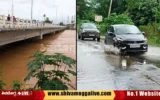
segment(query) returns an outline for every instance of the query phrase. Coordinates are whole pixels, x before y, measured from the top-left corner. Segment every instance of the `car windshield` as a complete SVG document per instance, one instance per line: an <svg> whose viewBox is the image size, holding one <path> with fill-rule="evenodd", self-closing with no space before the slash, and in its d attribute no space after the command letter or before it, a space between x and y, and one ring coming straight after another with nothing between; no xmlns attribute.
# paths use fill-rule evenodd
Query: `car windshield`
<svg viewBox="0 0 160 100"><path fill-rule="evenodd" d="M138 35L136 34L141 34L140 30L135 26L117 26L119 27L115 27L116 33L116 34L120 35L129 34L133 34Z"/></svg>
<svg viewBox="0 0 160 100"><path fill-rule="evenodd" d="M97 28L96 25L92 24L84 24L81 26L85 29L96 29Z"/></svg>

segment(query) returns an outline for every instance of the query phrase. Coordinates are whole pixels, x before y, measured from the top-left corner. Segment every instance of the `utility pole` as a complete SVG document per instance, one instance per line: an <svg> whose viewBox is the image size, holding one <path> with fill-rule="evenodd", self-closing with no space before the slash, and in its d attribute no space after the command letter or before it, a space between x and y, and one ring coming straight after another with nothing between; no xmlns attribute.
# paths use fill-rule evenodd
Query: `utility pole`
<svg viewBox="0 0 160 100"><path fill-rule="evenodd" d="M56 7L56 21L57 19L57 11L58 9L56 5Z"/></svg>
<svg viewBox="0 0 160 100"><path fill-rule="evenodd" d="M13 0L12 1L12 8L11 6L12 14L12 26L13 24L13 18L14 14L13 16L14 9Z"/></svg>
<svg viewBox="0 0 160 100"><path fill-rule="evenodd" d="M57 20L57 14L58 6L56 4L55 8L56 6L56 22Z"/></svg>
<svg viewBox="0 0 160 100"><path fill-rule="evenodd" d="M69 16L68 14L67 24L69 24Z"/></svg>
<svg viewBox="0 0 160 100"><path fill-rule="evenodd" d="M110 16L112 4L112 0L110 0L110 4L108 14L108 18Z"/></svg>
<svg viewBox="0 0 160 100"><path fill-rule="evenodd" d="M73 14L72 17L71 24L73 21Z"/></svg>
<svg viewBox="0 0 160 100"><path fill-rule="evenodd" d="M56 8L56 23L57 21L57 16L58 6L56 5L54 5L54 8Z"/></svg>
<svg viewBox="0 0 160 100"><path fill-rule="evenodd" d="M40 10L38 10L38 22L40 20L39 17Z"/></svg>
<svg viewBox="0 0 160 100"><path fill-rule="evenodd" d="M31 24L32 26L32 22L33 18L32 20L33 10L33 0L31 0Z"/></svg>
<svg viewBox="0 0 160 100"><path fill-rule="evenodd" d="M58 24L58 20L57 18L58 14L57 16L58 9L58 6L59 5L55 5L56 9L56 20ZM55 0L55 2L54 0L55 4L57 4L57 1Z"/></svg>

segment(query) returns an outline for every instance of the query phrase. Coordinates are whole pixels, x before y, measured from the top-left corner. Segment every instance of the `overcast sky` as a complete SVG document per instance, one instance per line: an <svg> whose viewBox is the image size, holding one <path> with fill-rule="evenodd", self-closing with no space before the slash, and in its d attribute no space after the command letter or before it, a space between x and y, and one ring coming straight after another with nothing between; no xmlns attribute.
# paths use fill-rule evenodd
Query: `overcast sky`
<svg viewBox="0 0 160 100"><path fill-rule="evenodd" d="M63 20L67 20L69 15L71 20L72 16L75 16L76 12L76 0L33 0L33 19L42 20L43 20L43 16L44 14L52 20L56 20L56 9L57 11L57 20L61 21ZM31 0L13 0L14 8L14 16L26 19L30 19L31 17ZM6 14L5 15L7 16L9 12L10 16L12 13L12 0L0 0L0 15ZM57 5L57 7L54 7L54 5Z"/></svg>

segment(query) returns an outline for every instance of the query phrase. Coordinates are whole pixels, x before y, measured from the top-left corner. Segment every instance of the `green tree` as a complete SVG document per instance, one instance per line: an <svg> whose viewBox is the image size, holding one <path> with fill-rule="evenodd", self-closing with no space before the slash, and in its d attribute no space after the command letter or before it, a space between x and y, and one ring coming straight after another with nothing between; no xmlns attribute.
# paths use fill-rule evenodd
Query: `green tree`
<svg viewBox="0 0 160 100"><path fill-rule="evenodd" d="M95 13L95 9L93 9L94 7L92 0L77 0L77 9L78 7L77 14L77 18L79 18L83 20L87 20L85 19L93 21L94 19Z"/></svg>
<svg viewBox="0 0 160 100"><path fill-rule="evenodd" d="M107 17L108 16L108 12L110 3L110 0L93 0L92 2L94 6L93 6L95 10L97 15L102 15L103 17Z"/></svg>
<svg viewBox="0 0 160 100"><path fill-rule="evenodd" d="M149 23L155 22L156 16L158 9L158 4L157 0L137 0L139 1L135 0L127 0L127 8L128 8L127 10L129 14L129 15L134 22L137 26L142 25L147 25Z"/></svg>
<svg viewBox="0 0 160 100"><path fill-rule="evenodd" d="M111 12L113 13L120 14L124 13L127 9L127 4L126 0L113 0L112 7L112 11Z"/></svg>
<svg viewBox="0 0 160 100"><path fill-rule="evenodd" d="M29 71L30 71L28 75L24 80L25 81L30 80L31 77L35 77L39 80L38 81L35 86L34 89L51 90L67 90L69 85L70 86L73 88L69 82L71 82L71 80L69 78L69 74L76 76L76 72L72 71L71 69L75 66L76 62L75 60L62 54L58 53L52 54L54 55L48 55L44 53L46 52L37 51L31 58L35 59L29 63L28 66ZM48 71L46 71L45 68L46 65L52 65L49 67L53 67L55 69ZM65 80L66 82L62 81ZM63 67L63 71L62 69Z"/></svg>
<svg viewBox="0 0 160 100"><path fill-rule="evenodd" d="M109 16L111 17L104 18L104 21L99 25L98 26L102 34L104 34L107 30L108 26L115 24L129 24L133 25L134 24L132 20L127 14L122 14L118 15L115 13L113 13Z"/></svg>
<svg viewBox="0 0 160 100"><path fill-rule="evenodd" d="M5 85L5 84L1 79L0 81L0 90L3 90ZM0 72L0 78L2 76L2 72ZM0 67L1 68L2 68L1 64Z"/></svg>
<svg viewBox="0 0 160 100"><path fill-rule="evenodd" d="M117 15L116 13L112 13L109 18L105 18L104 21L107 25L120 24L134 24L132 20L127 14L123 14Z"/></svg>
<svg viewBox="0 0 160 100"><path fill-rule="evenodd" d="M86 0L77 0L77 5L78 11L77 9L78 16L80 19L84 19L85 15L88 10L87 11Z"/></svg>
<svg viewBox="0 0 160 100"><path fill-rule="evenodd" d="M50 21L50 20L47 16L45 22L46 23L52 23L52 21Z"/></svg>
<svg viewBox="0 0 160 100"><path fill-rule="evenodd" d="M16 80L15 79L12 83L12 89L15 90L21 90L23 86L24 85L20 82Z"/></svg>

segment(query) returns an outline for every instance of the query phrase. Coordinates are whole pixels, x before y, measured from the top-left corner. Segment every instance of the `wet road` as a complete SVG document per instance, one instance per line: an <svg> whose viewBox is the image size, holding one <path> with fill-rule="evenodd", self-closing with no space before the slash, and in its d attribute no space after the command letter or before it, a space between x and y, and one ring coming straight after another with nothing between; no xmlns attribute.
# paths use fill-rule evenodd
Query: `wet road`
<svg viewBox="0 0 160 100"><path fill-rule="evenodd" d="M119 90L126 89L136 89L134 90L143 89L160 89L160 69L156 66L154 65L158 65L158 62L160 62L160 53L159 55L160 48L153 47L149 47L149 52L143 55L135 54L131 54L123 56L120 56L118 50L110 46L105 45L102 40L101 42L93 41L89 39L84 41L80 40L77 40L77 74L78 72L77 79L77 89L84 90L104 90L115 89Z"/></svg>
<svg viewBox="0 0 160 100"><path fill-rule="evenodd" d="M3 66L1 70L3 73L1 78L6 84L5 89L11 89L11 85L13 80L17 80L25 84L26 87L30 87L34 85L37 81L35 78L33 78L29 81L25 83L23 81L27 74L28 74L27 65L27 64L32 60L27 58L31 56L35 53L36 50L45 50L50 54L57 52L59 53L63 53L68 56L73 58L76 59L76 41L75 36L76 38L76 34L75 30L68 30L54 34L49 34L45 35L43 39L41 41L39 38L35 38L27 40L14 43L4 46L0 48L0 65L2 65ZM75 88L76 86L76 77L70 76L72 83L71 83ZM50 70L51 67L46 67L46 70ZM73 69L76 70L76 69L77 68Z"/></svg>

